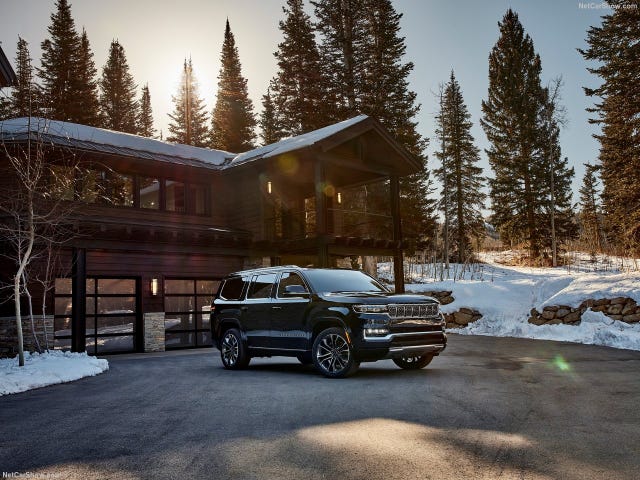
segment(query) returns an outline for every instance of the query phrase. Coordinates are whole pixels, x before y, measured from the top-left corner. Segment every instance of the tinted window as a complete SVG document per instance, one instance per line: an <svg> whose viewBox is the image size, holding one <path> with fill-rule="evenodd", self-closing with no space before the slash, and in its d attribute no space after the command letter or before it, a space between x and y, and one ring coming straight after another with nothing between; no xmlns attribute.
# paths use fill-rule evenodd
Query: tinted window
<svg viewBox="0 0 640 480"><path fill-rule="evenodd" d="M301 277L297 274L292 272L286 272L282 274L279 284L277 296L282 297L285 291L286 286L294 285L298 285L303 286L306 291L306 286L303 281Z"/></svg>
<svg viewBox="0 0 640 480"><path fill-rule="evenodd" d="M263 274L255 276L250 287L249 293L247 298L251 299L268 298L270 295L272 286L275 280L276 274Z"/></svg>
<svg viewBox="0 0 640 480"><path fill-rule="evenodd" d="M353 270L309 270L305 272L307 277L315 291L320 292L386 292L387 290L373 278L359 271Z"/></svg>
<svg viewBox="0 0 640 480"><path fill-rule="evenodd" d="M220 297L224 299L231 300L239 300L242 294L244 283L240 277L236 277L226 280L220 293Z"/></svg>

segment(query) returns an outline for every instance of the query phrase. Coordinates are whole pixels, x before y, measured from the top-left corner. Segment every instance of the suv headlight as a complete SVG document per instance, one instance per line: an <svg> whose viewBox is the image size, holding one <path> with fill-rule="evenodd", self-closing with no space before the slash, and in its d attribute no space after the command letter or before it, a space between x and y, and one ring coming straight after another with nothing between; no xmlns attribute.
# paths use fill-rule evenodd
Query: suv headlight
<svg viewBox="0 0 640 480"><path fill-rule="evenodd" d="M387 305L378 305L366 304L364 305L354 305L353 310L358 313L388 313Z"/></svg>

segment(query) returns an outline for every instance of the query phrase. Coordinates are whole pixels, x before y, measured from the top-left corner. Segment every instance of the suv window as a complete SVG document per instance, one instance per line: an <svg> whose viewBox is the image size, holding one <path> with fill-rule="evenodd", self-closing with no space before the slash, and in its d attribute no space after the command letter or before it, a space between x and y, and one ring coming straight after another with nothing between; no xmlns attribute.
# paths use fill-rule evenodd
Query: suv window
<svg viewBox="0 0 640 480"><path fill-rule="evenodd" d="M244 283L243 279L239 277L235 277L225 281L224 285L223 285L219 296L224 299L229 300L240 300L243 291Z"/></svg>
<svg viewBox="0 0 640 480"><path fill-rule="evenodd" d="M307 288L304 282L300 276L296 273L292 272L284 272L281 277L278 288L277 292L277 296L281 298L284 296L285 288L287 286L294 285L298 285L303 286L307 291Z"/></svg>
<svg viewBox="0 0 640 480"><path fill-rule="evenodd" d="M272 286L275 281L276 277L276 273L271 273L269 274L263 274L255 276L251 284L247 298L249 299L253 299L270 298Z"/></svg>

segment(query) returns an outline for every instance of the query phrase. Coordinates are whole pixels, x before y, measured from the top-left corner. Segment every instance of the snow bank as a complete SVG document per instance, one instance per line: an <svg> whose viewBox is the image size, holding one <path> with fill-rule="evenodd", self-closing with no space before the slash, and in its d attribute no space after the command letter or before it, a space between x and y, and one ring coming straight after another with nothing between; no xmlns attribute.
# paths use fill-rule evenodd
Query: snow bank
<svg viewBox="0 0 640 480"><path fill-rule="evenodd" d="M25 353L25 367L18 367L18 358L6 359L0 359L0 395L16 393L53 384L68 382L88 376L94 376L109 369L107 360L89 356L85 353L78 353L55 351L42 354L33 354Z"/></svg>
<svg viewBox="0 0 640 480"><path fill-rule="evenodd" d="M409 275L416 283L406 284L407 291L418 292L437 290L451 291L455 302L442 306L443 313L453 313L464 307L477 310L483 315L481 319L462 328L449 331L467 335L505 336L562 341L600 345L626 349L640 350L640 324L629 324L613 320L605 315L589 310L583 314L581 325L548 325L538 326L528 323L531 309L536 308L539 312L547 305L565 305L576 308L586 299L630 297L640 304L640 271L621 274L609 272L584 272L562 268L543 268L517 267L488 263L482 265L482 271L471 270L459 276L460 280L434 281L433 275L421 277L414 274ZM392 279L392 269L390 264L379 264L379 277ZM452 270L463 271L461 266L451 265Z"/></svg>

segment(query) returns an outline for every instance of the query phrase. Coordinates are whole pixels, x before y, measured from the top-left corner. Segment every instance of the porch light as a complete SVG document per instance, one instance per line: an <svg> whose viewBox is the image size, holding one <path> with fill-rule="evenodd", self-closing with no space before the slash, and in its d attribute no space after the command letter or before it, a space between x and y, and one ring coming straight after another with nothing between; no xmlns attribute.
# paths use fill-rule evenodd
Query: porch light
<svg viewBox="0 0 640 480"><path fill-rule="evenodd" d="M272 183L271 181L267 181L267 192L270 194L272 194Z"/></svg>
<svg viewBox="0 0 640 480"><path fill-rule="evenodd" d="M338 192L337 195L337 202L338 204L342 204L342 196L341 192Z"/></svg>
<svg viewBox="0 0 640 480"><path fill-rule="evenodd" d="M152 296L156 296L158 295L159 287L159 280L156 278L152 278L150 282L150 291Z"/></svg>

